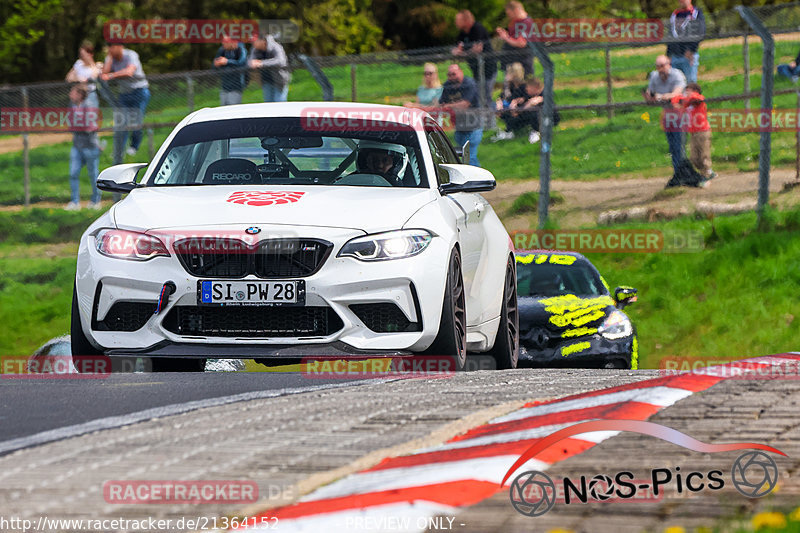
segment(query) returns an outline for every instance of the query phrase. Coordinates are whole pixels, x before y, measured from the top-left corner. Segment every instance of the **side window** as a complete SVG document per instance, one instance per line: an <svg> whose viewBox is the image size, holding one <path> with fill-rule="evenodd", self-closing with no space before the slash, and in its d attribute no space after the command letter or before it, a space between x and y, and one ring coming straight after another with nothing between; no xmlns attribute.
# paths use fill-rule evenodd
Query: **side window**
<svg viewBox="0 0 800 533"><path fill-rule="evenodd" d="M439 184L449 183L449 176L447 172L439 167L439 164L444 163L456 164L460 163L447 138L437 124L426 124L428 142L430 147L434 163L437 167L437 174Z"/></svg>
<svg viewBox="0 0 800 533"><path fill-rule="evenodd" d="M446 163L457 164L461 163L461 162L453 149L451 144L446 136L442 131L438 129L431 133L437 138L442 150L444 157Z"/></svg>
<svg viewBox="0 0 800 533"><path fill-rule="evenodd" d="M434 136L435 132L428 132L427 137L428 143L431 153L434 165L436 169L437 179L439 185L449 183L449 176L447 172L439 166L441 165L439 164L447 162L440 146L436 141Z"/></svg>

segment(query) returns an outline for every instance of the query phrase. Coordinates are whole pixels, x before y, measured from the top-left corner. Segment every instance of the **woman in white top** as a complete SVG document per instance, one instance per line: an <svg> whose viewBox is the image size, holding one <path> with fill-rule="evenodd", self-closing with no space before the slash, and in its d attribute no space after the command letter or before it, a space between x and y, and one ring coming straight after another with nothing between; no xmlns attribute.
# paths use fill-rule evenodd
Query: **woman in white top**
<svg viewBox="0 0 800 533"><path fill-rule="evenodd" d="M97 95L96 86L93 82L100 74L102 70L103 64L95 61L93 57L94 47L90 41L84 41L81 45L78 52L79 58L68 73L65 79L69 82L78 83L84 83L87 91L87 95L86 102L88 107L96 108L99 107L99 100Z"/></svg>

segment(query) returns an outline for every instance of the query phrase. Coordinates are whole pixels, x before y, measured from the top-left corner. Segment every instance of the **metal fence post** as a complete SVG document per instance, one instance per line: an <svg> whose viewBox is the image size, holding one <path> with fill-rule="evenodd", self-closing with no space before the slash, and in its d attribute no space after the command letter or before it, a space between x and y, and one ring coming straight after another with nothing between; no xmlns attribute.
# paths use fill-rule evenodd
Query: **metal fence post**
<svg viewBox="0 0 800 533"><path fill-rule="evenodd" d="M611 74L611 65L610 48L607 44L604 51L605 53L605 64L607 103L609 106L613 105L613 90ZM614 108L610 107L607 110L608 119L613 119L614 115Z"/></svg>
<svg viewBox="0 0 800 533"><path fill-rule="evenodd" d="M314 59L304 54L298 54L297 58L301 61L320 87L322 91L324 101L334 101L334 88L330 81Z"/></svg>
<svg viewBox="0 0 800 533"><path fill-rule="evenodd" d="M23 145L23 175L24 197L24 205L26 208L30 206L30 154L28 133L24 132L22 135ZM29 106L29 96L27 87L21 87L22 102L22 106L26 111Z"/></svg>
<svg viewBox="0 0 800 533"><path fill-rule="evenodd" d="M351 90L351 102L357 102L357 75L356 77L357 71L357 67L355 63L351 63L350 66Z"/></svg>
<svg viewBox="0 0 800 533"><path fill-rule="evenodd" d="M185 78L187 85L187 103L188 111L190 112L194 111L195 104L194 101L194 81L190 74L186 74Z"/></svg>
<svg viewBox="0 0 800 533"><path fill-rule="evenodd" d="M774 60L775 48L773 36L757 16L747 7L737 5L736 9L745 21L761 39L763 48L762 69L761 98L760 106L761 112L768 112L772 111L774 72ZM757 207L758 222L760 227L763 218L763 214L769 199L769 178L771 154L771 131L763 131L760 136L759 157L759 183Z"/></svg>
<svg viewBox="0 0 800 533"><path fill-rule="evenodd" d="M552 145L553 129L553 120L555 108L553 91L554 81L554 65L547 52L541 44L534 42L529 42L528 46L531 48L543 67L544 99L540 116L541 141L540 148L540 182L538 206L538 228L543 229L547 223L550 195L551 162L550 157Z"/></svg>
<svg viewBox="0 0 800 533"><path fill-rule="evenodd" d="M154 132L153 128L147 128L146 132L148 140L148 147L149 159L151 160L155 157L154 136Z"/></svg>
<svg viewBox="0 0 800 533"><path fill-rule="evenodd" d="M750 66L749 51L748 32L744 32L743 53L744 75L744 85L743 89L745 94L749 94L750 90ZM745 109L750 110L750 100L748 97L745 101Z"/></svg>

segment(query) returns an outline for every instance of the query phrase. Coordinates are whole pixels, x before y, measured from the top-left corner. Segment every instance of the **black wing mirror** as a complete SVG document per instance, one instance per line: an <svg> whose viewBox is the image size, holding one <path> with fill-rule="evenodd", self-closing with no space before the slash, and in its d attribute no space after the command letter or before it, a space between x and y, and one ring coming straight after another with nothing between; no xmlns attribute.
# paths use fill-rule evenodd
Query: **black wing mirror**
<svg viewBox="0 0 800 533"><path fill-rule="evenodd" d="M617 287L614 292L614 297L616 305L619 309L622 309L629 304L638 300L638 290L632 287L623 286L621 287Z"/></svg>

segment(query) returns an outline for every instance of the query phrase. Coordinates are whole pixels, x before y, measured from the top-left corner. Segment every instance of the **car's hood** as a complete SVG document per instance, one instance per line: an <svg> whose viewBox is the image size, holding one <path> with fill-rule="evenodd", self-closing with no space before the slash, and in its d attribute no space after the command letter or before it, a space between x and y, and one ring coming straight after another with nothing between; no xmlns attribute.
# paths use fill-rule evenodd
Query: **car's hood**
<svg viewBox="0 0 800 533"><path fill-rule="evenodd" d="M596 329L615 307L612 298L608 296L590 297L585 298L569 294L564 296L546 297L519 297L518 301L520 316L520 330L525 331L536 328L545 328L555 331L564 332L568 330L574 330L575 335L588 333L587 329Z"/></svg>
<svg viewBox="0 0 800 533"><path fill-rule="evenodd" d="M225 225L229 224L260 225L321 226L355 229L369 233L400 228L418 208L436 199L432 189L335 186L235 186L212 185L202 186L146 187L134 190L121 202L115 205L113 216L118 228L141 230L163 228Z"/></svg>

